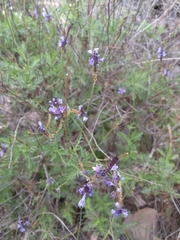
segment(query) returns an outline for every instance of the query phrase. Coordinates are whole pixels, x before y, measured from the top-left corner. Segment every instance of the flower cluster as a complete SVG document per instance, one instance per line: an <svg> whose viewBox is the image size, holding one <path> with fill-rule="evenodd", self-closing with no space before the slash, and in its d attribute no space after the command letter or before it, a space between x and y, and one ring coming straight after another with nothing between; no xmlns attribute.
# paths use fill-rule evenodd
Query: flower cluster
<svg viewBox="0 0 180 240"><path fill-rule="evenodd" d="M88 119L89 118L85 116L86 113L84 109L83 105L80 105L78 108L79 112L78 117L80 118L81 116L83 120L85 123Z"/></svg>
<svg viewBox="0 0 180 240"><path fill-rule="evenodd" d="M118 94L122 95L122 94L126 92L127 91L123 88L118 88Z"/></svg>
<svg viewBox="0 0 180 240"><path fill-rule="evenodd" d="M164 76L168 77L169 75L170 77L170 71L166 69L164 69Z"/></svg>
<svg viewBox="0 0 180 240"><path fill-rule="evenodd" d="M45 21L49 21L47 22L51 21L52 13L46 13L45 17Z"/></svg>
<svg viewBox="0 0 180 240"><path fill-rule="evenodd" d="M51 20L52 15L53 15L51 11L50 14L46 8L45 9L44 7L43 12L42 14L45 20L46 21L50 22Z"/></svg>
<svg viewBox="0 0 180 240"><path fill-rule="evenodd" d="M68 42L67 40L63 35L58 42L58 47L62 49L64 52L65 50L65 45L69 43Z"/></svg>
<svg viewBox="0 0 180 240"><path fill-rule="evenodd" d="M46 183L50 185L53 185L54 183L54 181L52 177L48 177L50 178L46 179Z"/></svg>
<svg viewBox="0 0 180 240"><path fill-rule="evenodd" d="M38 121L38 128L39 132L44 133L45 133L45 128L43 126L41 121Z"/></svg>
<svg viewBox="0 0 180 240"><path fill-rule="evenodd" d="M59 120L63 115L63 114L67 109L67 107L62 105L63 102L62 99L54 98L53 97L52 101L49 101L50 107L49 106L48 111L51 115L55 116L55 120Z"/></svg>
<svg viewBox="0 0 180 240"><path fill-rule="evenodd" d="M99 64L99 62L103 62L104 60L104 58L99 59L100 54L99 56L98 52L99 48L95 48L92 52L92 50L88 50L88 52L91 56L91 58L89 60L90 65L95 66L93 67L97 67Z"/></svg>
<svg viewBox="0 0 180 240"><path fill-rule="evenodd" d="M116 191L112 191L110 195L112 199L117 199L117 200L116 204L115 202L116 210L112 209L111 212L115 219L118 215L122 214L125 217L127 217L128 213L126 209L122 208L123 205L122 200L122 191L121 182L123 179L121 176L120 172L118 171L118 167L116 164L118 160L118 158L117 156L113 158L110 163L105 169L101 169L102 166L100 165L96 165L96 167L93 167L93 170L96 171L96 176L100 176L104 178L103 179L107 186L114 186L115 190ZM112 173L108 175L107 174L108 172Z"/></svg>
<svg viewBox="0 0 180 240"><path fill-rule="evenodd" d="M99 59L101 58L99 58L100 56L98 53L99 48L95 48L92 52L92 50L89 50L88 52L91 57L89 60L90 65L94 66L93 67L93 73L94 71L93 76L94 83L98 82L97 81L97 77L99 62L103 62L104 60L104 58Z"/></svg>
<svg viewBox="0 0 180 240"><path fill-rule="evenodd" d="M116 164L119 158L116 155L111 161L107 167L103 168L102 169L102 165L100 165L96 164L96 167L92 167L93 171L97 172L96 173L95 177L103 179L107 186L113 186L115 190L116 191L111 192L110 196L114 199L117 199L115 204L116 208L116 210L112 209L111 212L115 218L119 215L124 215L122 216L127 217L128 213L127 210L122 207L123 206L122 201L122 191L121 182L123 179L120 174L118 170L118 166ZM79 201L78 206L80 207L84 207L85 201L87 194L90 196L92 195L92 187L93 181L86 183L82 188L79 189L79 193L81 194L85 193L84 194L81 200ZM112 174L107 174L110 173Z"/></svg>
<svg viewBox="0 0 180 240"><path fill-rule="evenodd" d="M83 193L83 196L79 202L78 204L79 208L83 208L85 204L86 196L89 195L87 196L92 196L92 184L93 183L89 182L87 183L83 186L83 187L78 190L78 192L82 195Z"/></svg>
<svg viewBox="0 0 180 240"><path fill-rule="evenodd" d="M112 209L111 212L113 214L114 218L116 218L121 214L126 218L128 215L127 209L122 208L119 202L117 202L115 203L116 209L117 210Z"/></svg>
<svg viewBox="0 0 180 240"><path fill-rule="evenodd" d="M93 167L93 170L96 171L96 176L99 177L106 177L107 173L111 171L114 171L118 169L118 166L116 164L118 160L118 158L116 155L111 161L109 165L108 166L101 170L102 165L96 165L96 167Z"/></svg>
<svg viewBox="0 0 180 240"><path fill-rule="evenodd" d="M21 233L25 232L26 229L29 224L29 222L27 220L23 222L22 220L18 220L17 228L21 231L19 232L23 232Z"/></svg>
<svg viewBox="0 0 180 240"><path fill-rule="evenodd" d="M158 57L161 61L162 59L162 58L166 56L166 53L164 49L162 48L164 47L160 47L158 50Z"/></svg>

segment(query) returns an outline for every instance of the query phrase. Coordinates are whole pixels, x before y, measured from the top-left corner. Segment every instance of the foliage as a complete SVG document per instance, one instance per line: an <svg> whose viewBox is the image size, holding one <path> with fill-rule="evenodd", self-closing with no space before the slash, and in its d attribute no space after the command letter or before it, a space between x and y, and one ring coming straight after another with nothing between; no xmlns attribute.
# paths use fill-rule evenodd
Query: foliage
<svg viewBox="0 0 180 240"><path fill-rule="evenodd" d="M82 239L85 233L89 238L94 235L99 236L103 239L119 239L122 235L127 237L122 214L114 219L111 213L116 201L110 198L110 188L104 184L103 179L91 169L100 163L106 171L110 162L119 157L117 164L123 177L121 195L125 208L130 208L125 199L133 198L132 191L137 185L141 184L141 193L144 198L151 195L154 199L163 193L169 197L179 199L178 187L180 183L178 157L179 138L178 133L179 109L176 103L179 80L179 76L173 73L173 56L167 65L163 59L158 59L158 48L163 47L168 50L171 36L177 36L175 27L169 32L165 25L157 25L152 21L155 8L142 1L137 5L133 2L132 9L117 1L87 1L80 1L64 1L56 7L51 4L46 6L39 2L24 1L24 6L17 1L11 6L3 0L0 12L1 27L0 36L1 40L0 47L1 76L0 85L0 194L1 213L3 217L1 233L2 239L20 239L23 233L30 239ZM78 190L84 186L91 188L91 182L93 187L93 193L89 190L85 205L79 208L78 203L82 197ZM98 49L96 54L105 60L98 58L97 63L87 62L95 53L88 55L88 50ZM24 233L17 230L17 223L20 219L29 223ZM57 110L61 107L62 112L57 115L50 114L50 107ZM68 43L58 47L59 41L63 35ZM170 66L171 76L164 75L164 69L169 70ZM118 95L118 88L122 88L125 92ZM58 106L54 101L63 100ZM148 10L148 15L144 14L144 9ZM111 177L110 170L106 173ZM164 236L161 231L160 239Z"/></svg>

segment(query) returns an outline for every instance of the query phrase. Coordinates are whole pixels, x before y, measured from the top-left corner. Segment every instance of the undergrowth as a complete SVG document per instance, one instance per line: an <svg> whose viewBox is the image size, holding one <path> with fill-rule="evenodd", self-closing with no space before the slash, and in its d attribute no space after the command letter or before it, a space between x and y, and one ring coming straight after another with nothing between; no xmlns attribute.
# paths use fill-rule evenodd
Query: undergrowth
<svg viewBox="0 0 180 240"><path fill-rule="evenodd" d="M96 1L70 1L54 2L45 3L30 1L1 2L0 14L1 28L0 35L1 61L0 97L0 185L1 239L20 239L24 234L24 239L107 239L129 239L123 220L127 215L138 210L133 192L140 185L142 195L149 207L156 208L155 199L165 195L167 200L175 206L175 211L179 213L178 201L180 197L179 151L179 99L178 95L180 78L177 70L179 54L172 46L179 44L177 28L172 24L179 21L179 1L151 1ZM155 233L156 239L175 239L178 235L178 224L173 229L159 230ZM106 182L112 178L111 184Z"/></svg>

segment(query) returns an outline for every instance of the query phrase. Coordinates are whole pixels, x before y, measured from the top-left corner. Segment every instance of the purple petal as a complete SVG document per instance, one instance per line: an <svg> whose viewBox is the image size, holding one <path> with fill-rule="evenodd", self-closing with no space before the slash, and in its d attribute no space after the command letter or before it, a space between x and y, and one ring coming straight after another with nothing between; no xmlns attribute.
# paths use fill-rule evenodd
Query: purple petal
<svg viewBox="0 0 180 240"><path fill-rule="evenodd" d="M84 187L83 187L79 189L78 192L82 195L84 192Z"/></svg>
<svg viewBox="0 0 180 240"><path fill-rule="evenodd" d="M104 182L105 182L107 186L114 186L114 184L112 182L105 179L104 178Z"/></svg>
<svg viewBox="0 0 180 240"><path fill-rule="evenodd" d="M94 65L94 59L92 58L90 59L89 60L90 65Z"/></svg>
<svg viewBox="0 0 180 240"><path fill-rule="evenodd" d="M118 168L119 167L115 164L111 169L111 171L116 171Z"/></svg>
<svg viewBox="0 0 180 240"><path fill-rule="evenodd" d="M104 61L104 58L102 58L97 61L102 62Z"/></svg>
<svg viewBox="0 0 180 240"><path fill-rule="evenodd" d="M93 54L92 50L88 50L88 52L91 56Z"/></svg>
<svg viewBox="0 0 180 240"><path fill-rule="evenodd" d="M118 94L122 94L126 92L126 90L122 88L118 88Z"/></svg>
<svg viewBox="0 0 180 240"><path fill-rule="evenodd" d="M79 208L83 208L85 204L86 194L85 192L83 196L81 199L78 204Z"/></svg>
<svg viewBox="0 0 180 240"><path fill-rule="evenodd" d="M96 164L96 167L92 167L93 171L96 171L96 173L100 173L102 166L103 165L100 165Z"/></svg>

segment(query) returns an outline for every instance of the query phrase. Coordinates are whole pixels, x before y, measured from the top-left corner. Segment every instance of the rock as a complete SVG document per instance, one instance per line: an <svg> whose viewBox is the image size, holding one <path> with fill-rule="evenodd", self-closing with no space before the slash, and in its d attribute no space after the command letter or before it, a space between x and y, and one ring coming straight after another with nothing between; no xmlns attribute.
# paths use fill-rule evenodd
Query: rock
<svg viewBox="0 0 180 240"><path fill-rule="evenodd" d="M127 218L123 221L124 225L126 225L127 229L127 234L134 240L152 240L153 238L153 236L156 232L156 221L157 211L154 209L146 207L146 208L140 210L133 214L129 214Z"/></svg>

